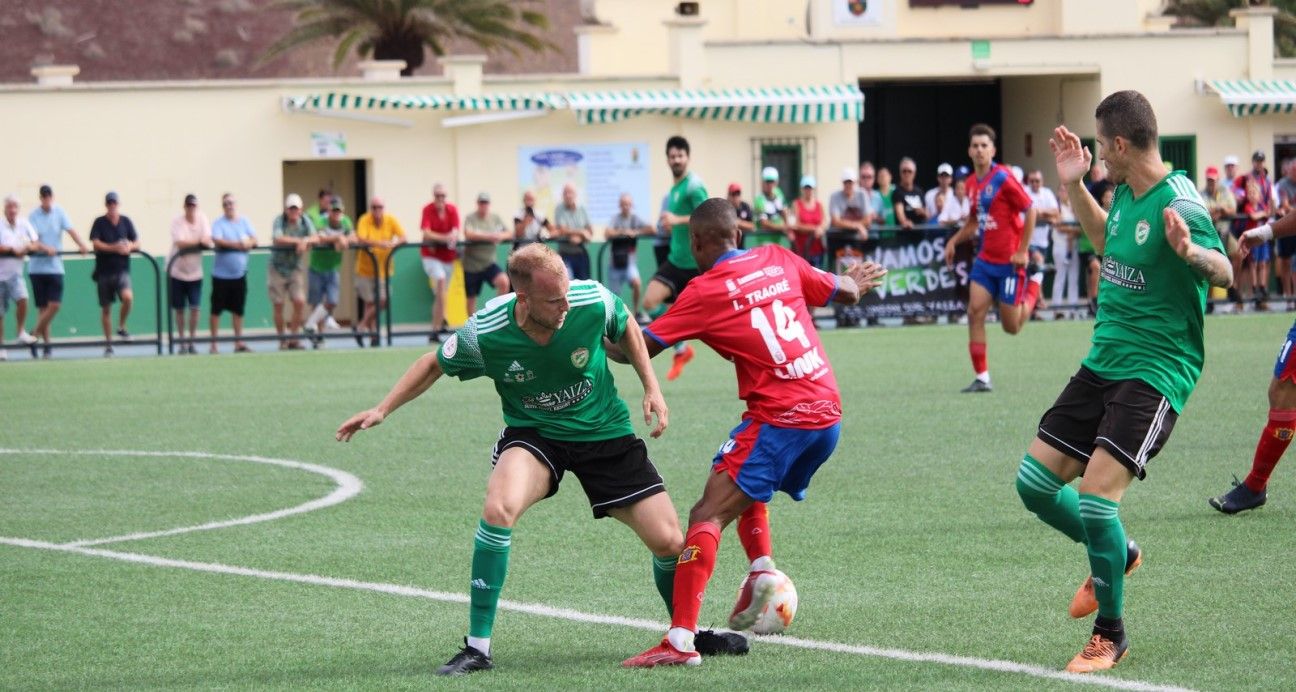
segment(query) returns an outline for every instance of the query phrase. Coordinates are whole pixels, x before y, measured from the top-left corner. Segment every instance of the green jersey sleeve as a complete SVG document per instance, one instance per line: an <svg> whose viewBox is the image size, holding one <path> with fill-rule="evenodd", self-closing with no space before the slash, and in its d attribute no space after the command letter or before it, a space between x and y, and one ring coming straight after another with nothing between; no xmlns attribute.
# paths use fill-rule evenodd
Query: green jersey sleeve
<svg viewBox="0 0 1296 692"><path fill-rule="evenodd" d="M1178 197L1169 204L1169 208L1177 212L1185 221L1188 225L1193 243L1201 247L1222 253L1226 252L1211 219L1210 213L1200 199L1192 199L1184 197Z"/></svg>
<svg viewBox="0 0 1296 692"><path fill-rule="evenodd" d="M445 374L465 381L485 375L485 365L477 336L477 317L473 316L442 345L437 355L438 363Z"/></svg>
<svg viewBox="0 0 1296 692"><path fill-rule="evenodd" d="M629 312L621 298L613 293L601 284L598 284L599 292L605 309L604 334L611 342L618 342L624 334L629 317Z"/></svg>

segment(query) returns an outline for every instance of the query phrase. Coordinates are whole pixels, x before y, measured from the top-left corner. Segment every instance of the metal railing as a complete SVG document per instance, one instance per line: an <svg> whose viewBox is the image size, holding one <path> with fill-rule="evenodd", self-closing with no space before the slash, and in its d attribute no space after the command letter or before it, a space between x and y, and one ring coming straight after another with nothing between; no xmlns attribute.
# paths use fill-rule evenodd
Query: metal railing
<svg viewBox="0 0 1296 692"><path fill-rule="evenodd" d="M88 348L127 344L134 345L155 345L158 356L163 354L162 324L162 295L161 290L162 278L157 260L154 256L142 250L134 250L130 254L147 260L152 270L154 278L154 321L155 325L154 338L137 338L134 334L129 341L102 339L62 339L30 345L33 349L37 348L44 349ZM65 250L54 253L30 253L28 257L34 256L57 257L82 257L82 252ZM132 293L135 298L134 304L138 304L138 294L132 285ZM92 257L96 254L92 249L88 254Z"/></svg>

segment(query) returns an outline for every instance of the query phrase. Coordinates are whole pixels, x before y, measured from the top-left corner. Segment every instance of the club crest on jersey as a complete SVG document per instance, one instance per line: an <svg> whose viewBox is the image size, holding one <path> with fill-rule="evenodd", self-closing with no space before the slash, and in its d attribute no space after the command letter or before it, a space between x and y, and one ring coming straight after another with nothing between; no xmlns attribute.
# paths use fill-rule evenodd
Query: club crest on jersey
<svg viewBox="0 0 1296 692"><path fill-rule="evenodd" d="M1135 231L1135 240L1138 245L1143 245L1149 237L1150 231L1150 225L1148 221L1144 219L1140 219L1137 224Z"/></svg>
<svg viewBox="0 0 1296 692"><path fill-rule="evenodd" d="M700 547L696 545L688 545L681 553L676 564L684 564L696 560L700 555Z"/></svg>
<svg viewBox="0 0 1296 692"><path fill-rule="evenodd" d="M589 361L590 354L587 348L581 347L574 350L570 356L570 360L573 366L577 368L584 368Z"/></svg>
<svg viewBox="0 0 1296 692"><path fill-rule="evenodd" d="M457 333L451 336L442 346L441 351L445 358L450 359L454 358L457 351L458 343L458 338Z"/></svg>

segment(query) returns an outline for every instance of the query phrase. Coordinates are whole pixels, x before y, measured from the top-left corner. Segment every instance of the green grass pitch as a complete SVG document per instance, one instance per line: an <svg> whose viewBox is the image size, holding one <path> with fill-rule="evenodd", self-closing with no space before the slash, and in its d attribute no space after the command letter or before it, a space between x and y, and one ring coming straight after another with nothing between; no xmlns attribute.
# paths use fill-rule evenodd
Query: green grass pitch
<svg viewBox="0 0 1296 692"><path fill-rule="evenodd" d="M93 454L87 450L191 451L288 459L344 470L364 481L363 491L341 504L268 522L102 545L106 551L465 594L471 544L500 417L490 383L448 381L347 446L332 441L332 429L349 414L376 401L419 352L399 350L12 363L0 368L4 415L0 449L0 536L56 543L162 530L280 510L327 495L335 486L328 478L296 469L212 458ZM1083 551L1023 510L1013 488L1015 472L1035 424L1088 350L1089 323L1035 323L1012 339L992 329L989 353L996 393L969 397L956 392L971 379L964 327L936 327L830 332L823 335L846 401L842 441L800 505L781 495L771 506L776 561L797 583L802 605L789 635L810 640L1006 661L1059 671L1087 638L1089 623L1069 620L1065 607L1087 569ZM618 662L654 643L660 632L501 610L494 635L497 670L459 681L434 680L430 672L454 652L466 627L466 605L376 592L199 571L0 543L0 687L357 689L454 688L1062 689L1075 684L1026 674L791 647L760 639L746 658L707 660L700 669L625 671ZM1204 502L1246 471L1267 408L1265 390L1288 316L1209 318L1206 372L1164 451L1126 497L1121 515L1148 558L1126 589L1131 656L1103 679L1214 690L1296 688L1296 486L1296 459L1278 466L1268 506L1244 516L1223 517ZM596 614L664 622L664 610L652 586L649 555L627 529L611 520L593 521L574 478L557 497L534 508L516 528L505 599ZM672 415L668 434L648 445L681 514L698 498L711 457L741 414L731 366L702 348L679 382L663 383ZM701 624L722 625L745 567L740 544L728 530ZM614 366L623 394L636 410L640 389L629 368Z"/></svg>

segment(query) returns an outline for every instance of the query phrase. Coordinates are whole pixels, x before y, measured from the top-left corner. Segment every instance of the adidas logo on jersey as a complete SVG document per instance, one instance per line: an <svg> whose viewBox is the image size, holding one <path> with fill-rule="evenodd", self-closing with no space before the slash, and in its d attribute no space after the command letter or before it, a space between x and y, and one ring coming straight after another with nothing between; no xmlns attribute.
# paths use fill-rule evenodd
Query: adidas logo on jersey
<svg viewBox="0 0 1296 692"><path fill-rule="evenodd" d="M508 372L518 372L524 370L524 367L515 359L508 368Z"/></svg>

